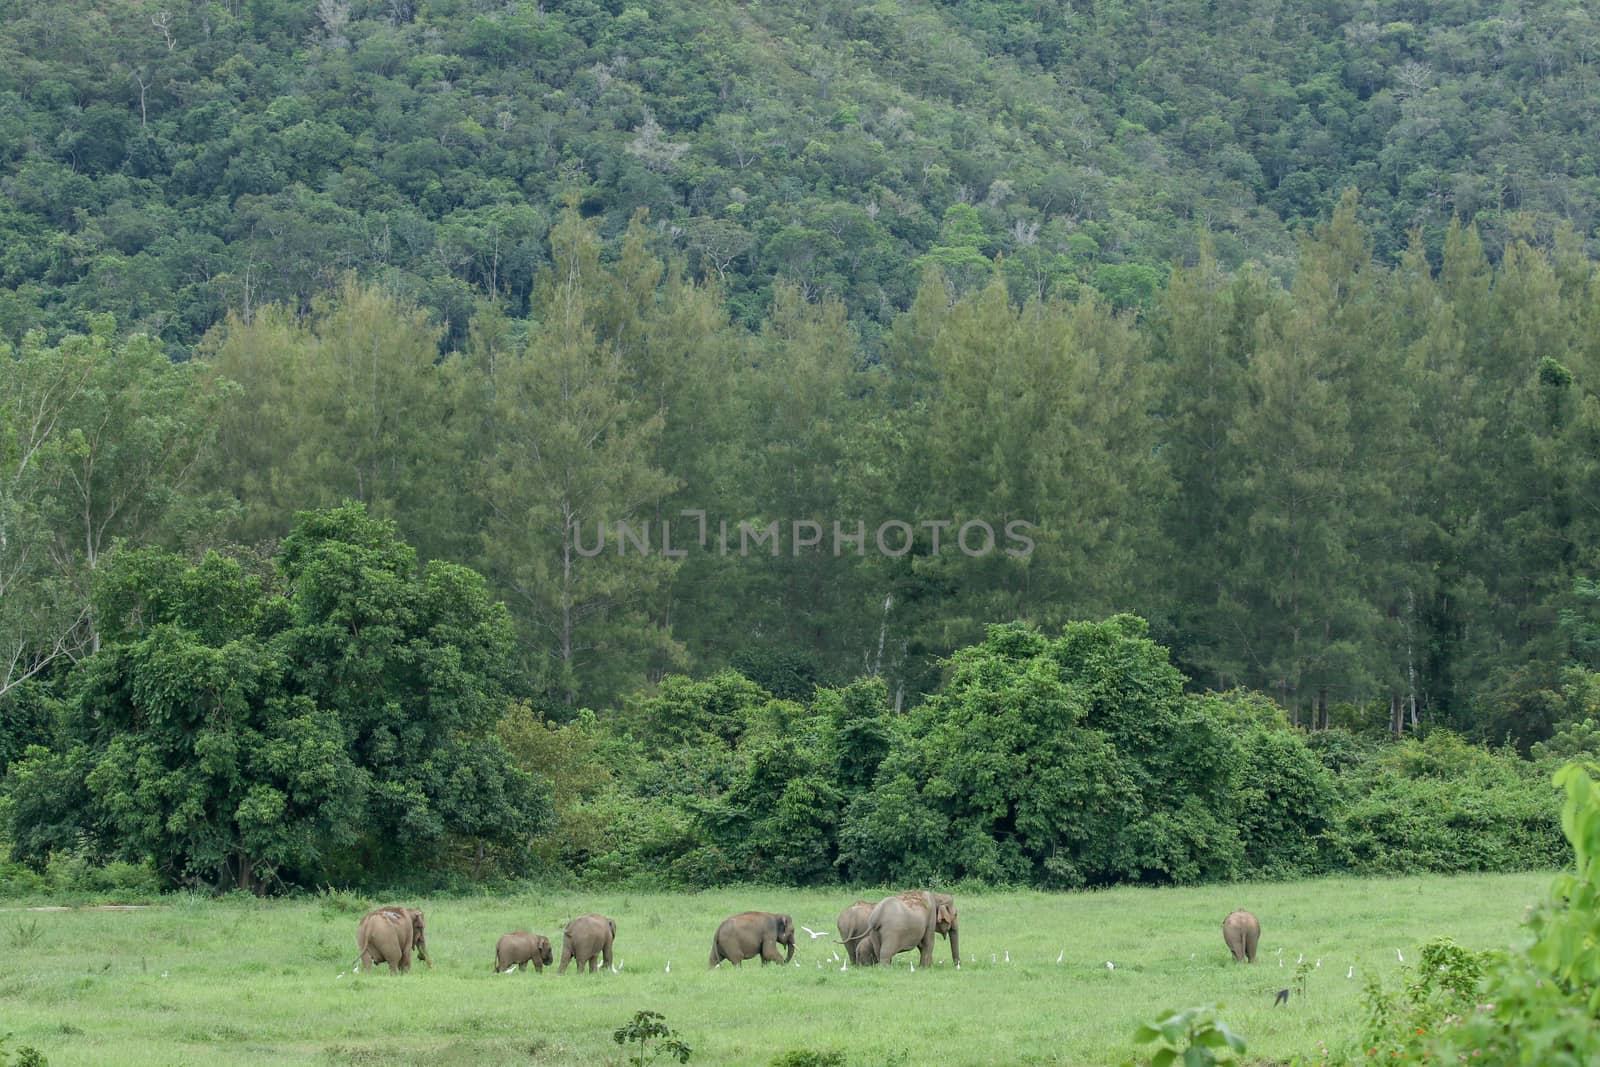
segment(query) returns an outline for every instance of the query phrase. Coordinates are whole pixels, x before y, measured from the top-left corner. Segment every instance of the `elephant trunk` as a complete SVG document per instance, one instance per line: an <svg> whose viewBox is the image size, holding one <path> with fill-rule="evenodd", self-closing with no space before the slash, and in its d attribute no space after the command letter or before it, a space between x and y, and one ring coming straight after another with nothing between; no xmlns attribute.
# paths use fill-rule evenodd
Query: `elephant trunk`
<svg viewBox="0 0 1600 1067"><path fill-rule="evenodd" d="M786 953L784 963L787 964L792 961L795 949L795 944L791 934L790 938L786 943Z"/></svg>
<svg viewBox="0 0 1600 1067"><path fill-rule="evenodd" d="M959 944L959 934L958 925L952 924L948 934L952 955L952 960L956 965L960 965Z"/></svg>

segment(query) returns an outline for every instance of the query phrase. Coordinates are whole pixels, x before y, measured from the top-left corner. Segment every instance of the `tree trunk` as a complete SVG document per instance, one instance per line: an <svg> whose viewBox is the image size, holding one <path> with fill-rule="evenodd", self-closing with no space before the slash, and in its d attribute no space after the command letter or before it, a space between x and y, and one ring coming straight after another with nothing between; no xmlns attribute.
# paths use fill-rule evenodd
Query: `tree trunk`
<svg viewBox="0 0 1600 1067"><path fill-rule="evenodd" d="M1390 731L1392 736L1398 740L1403 734L1404 728L1403 704L1398 693L1391 693L1390 702Z"/></svg>

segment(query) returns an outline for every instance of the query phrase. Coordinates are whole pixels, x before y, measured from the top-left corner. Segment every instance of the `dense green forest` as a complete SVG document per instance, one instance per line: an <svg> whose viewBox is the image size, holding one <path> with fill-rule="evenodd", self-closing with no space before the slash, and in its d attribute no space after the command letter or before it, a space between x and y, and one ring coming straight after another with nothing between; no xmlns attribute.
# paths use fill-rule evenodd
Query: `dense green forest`
<svg viewBox="0 0 1600 1067"><path fill-rule="evenodd" d="M912 300L922 264L937 263L962 287L981 284L997 255L1014 299L1094 288L1120 306L1148 304L1173 259L1192 262L1206 233L1227 267L1256 261L1278 278L1293 273L1293 231L1327 216L1343 189L1356 186L1381 259L1397 263L1417 227L1436 265L1450 219L1474 221L1494 260L1520 227L1547 239L1563 221L1590 237L1600 205L1595 94L1600 88L1600 23L1582 0L1420 2L1416 0L1083 0L748 3L671 0L105 0L67 5L40 0L0 0L0 332L83 330L99 311L185 352L229 310L281 303L303 311L348 268L413 298L461 345L479 293L503 293L515 315L528 312L550 229L571 190L613 241L642 206L663 248L685 256L697 278L716 277L736 320L756 328L784 280L811 298L837 296L869 345Z"/></svg>
<svg viewBox="0 0 1600 1067"><path fill-rule="evenodd" d="M555 4L336 0L61 4L0 0L0 816L16 858L154 859L166 880L256 886L449 871L653 876L672 881L968 878L1063 886L1347 870L1489 869L1545 863L1561 855L1548 762L1600 751L1600 272L1595 261L1595 23L1582 4L1204 3Z"/></svg>

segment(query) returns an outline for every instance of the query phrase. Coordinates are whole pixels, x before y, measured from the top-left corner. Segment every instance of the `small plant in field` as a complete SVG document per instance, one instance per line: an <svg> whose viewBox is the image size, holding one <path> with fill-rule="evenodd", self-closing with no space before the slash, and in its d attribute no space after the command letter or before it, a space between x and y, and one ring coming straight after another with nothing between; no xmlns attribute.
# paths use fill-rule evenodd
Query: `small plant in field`
<svg viewBox="0 0 1600 1067"><path fill-rule="evenodd" d="M329 918L336 918L342 915L361 914L369 910L369 902L364 896L329 886L317 888L317 899L324 915Z"/></svg>
<svg viewBox="0 0 1600 1067"><path fill-rule="evenodd" d="M797 1049L781 1054L770 1061L770 1067L844 1067L846 1059L844 1052L832 1050L817 1051L802 1049Z"/></svg>
<svg viewBox="0 0 1600 1067"><path fill-rule="evenodd" d="M47 1059L37 1049L25 1045L18 1048L14 1059L5 1046L13 1034L7 1033L0 1040L0 1067L8 1065L12 1067L47 1067Z"/></svg>
<svg viewBox="0 0 1600 1067"><path fill-rule="evenodd" d="M37 919L32 919L25 922L20 920L13 926L10 932L10 942L13 948L28 948L37 942L42 934L42 929Z"/></svg>
<svg viewBox="0 0 1600 1067"><path fill-rule="evenodd" d="M1151 1057L1151 1067L1167 1067L1180 1061L1188 1067L1239 1062L1246 1049L1246 1042L1216 1018L1216 1006L1209 1005L1172 1013L1166 1017L1140 1026L1134 1035L1135 1042L1141 1044L1159 1042L1161 1046Z"/></svg>
<svg viewBox="0 0 1600 1067"><path fill-rule="evenodd" d="M1297 964L1291 981L1291 985L1295 993L1297 1000L1305 997L1308 979L1314 965L1308 961L1303 960Z"/></svg>
<svg viewBox="0 0 1600 1067"><path fill-rule="evenodd" d="M674 1036L661 1013L646 1010L637 1012L629 1023L616 1029L613 1034L614 1041L620 1045L637 1044L638 1048L632 1055L629 1062L640 1067L652 1063L662 1055L674 1058L680 1063L687 1063L692 1051L691 1047ZM653 1051L649 1049L649 1043L652 1039L658 1042Z"/></svg>

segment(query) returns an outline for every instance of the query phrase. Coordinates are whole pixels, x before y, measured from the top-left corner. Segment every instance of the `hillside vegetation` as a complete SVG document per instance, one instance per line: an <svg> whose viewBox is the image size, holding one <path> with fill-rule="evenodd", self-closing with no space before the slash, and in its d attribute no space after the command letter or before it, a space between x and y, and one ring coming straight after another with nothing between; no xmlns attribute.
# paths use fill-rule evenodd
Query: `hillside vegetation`
<svg viewBox="0 0 1600 1067"><path fill-rule="evenodd" d="M278 302L303 310L347 268L414 297L459 345L479 294L503 293L515 314L527 313L562 198L576 190L609 241L644 207L663 248L685 255L696 277L717 279L738 322L758 324L780 279L841 300L869 343L910 303L923 264L938 264L963 287L981 280L997 255L1014 298L1095 288L1119 305L1147 305L1173 259L1192 262L1206 233L1226 266L1258 261L1279 277L1293 273L1293 229L1327 218L1342 189L1358 187L1380 258L1397 261L1415 227L1436 263L1451 218L1477 223L1492 259L1516 232L1548 236L1563 222L1592 237L1600 191L1596 152L1600 23L1583 0L1539 0L1510 7L1487 0L1261 0L1233 5L1187 0L746 3L673 0L259 0L199 3L0 1L0 332L83 329L96 311L186 350L228 311Z"/></svg>

